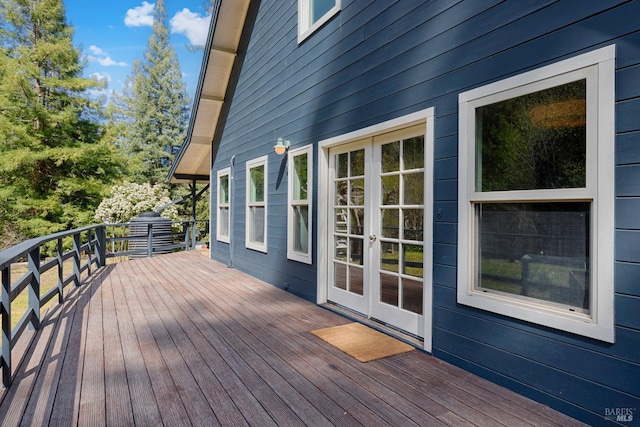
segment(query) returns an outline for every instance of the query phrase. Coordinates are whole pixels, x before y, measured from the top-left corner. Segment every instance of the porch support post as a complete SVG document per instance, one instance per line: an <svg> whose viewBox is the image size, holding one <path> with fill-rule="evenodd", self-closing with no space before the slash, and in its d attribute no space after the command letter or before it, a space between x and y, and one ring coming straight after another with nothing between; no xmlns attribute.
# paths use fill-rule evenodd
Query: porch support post
<svg viewBox="0 0 640 427"><path fill-rule="evenodd" d="M152 257L153 255L153 223L149 222L147 225L147 257Z"/></svg>
<svg viewBox="0 0 640 427"><path fill-rule="evenodd" d="M195 249L196 243L196 233L197 229L196 224L196 219L197 215L196 208L197 199L196 192L196 182L195 178L192 182L191 187L192 212L192 219L193 223L191 225L191 234L192 232L191 241L191 249ZM186 249L189 250L189 248Z"/></svg>

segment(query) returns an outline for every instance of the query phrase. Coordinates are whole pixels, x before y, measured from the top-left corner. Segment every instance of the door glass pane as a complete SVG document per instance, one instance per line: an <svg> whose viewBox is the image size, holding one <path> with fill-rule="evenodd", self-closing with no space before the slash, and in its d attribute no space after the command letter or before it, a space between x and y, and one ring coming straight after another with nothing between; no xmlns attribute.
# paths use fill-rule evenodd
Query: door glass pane
<svg viewBox="0 0 640 427"><path fill-rule="evenodd" d="M412 245L405 244L403 247L403 264L402 273L413 276L423 278L423 247L420 245Z"/></svg>
<svg viewBox="0 0 640 427"><path fill-rule="evenodd" d="M347 181L340 181L335 183L336 189L336 196L335 204L338 205L347 205L348 198L347 200L348 185Z"/></svg>
<svg viewBox="0 0 640 427"><path fill-rule="evenodd" d="M570 188L584 188L586 184L586 79L476 108L476 191L495 191Z"/></svg>
<svg viewBox="0 0 640 427"><path fill-rule="evenodd" d="M350 265L349 268L349 291L359 295L363 295L364 288L363 277L363 270L361 267L357 267Z"/></svg>
<svg viewBox="0 0 640 427"><path fill-rule="evenodd" d="M344 178L348 177L348 153L343 153L336 156L336 163L335 167L336 171L336 178Z"/></svg>
<svg viewBox="0 0 640 427"><path fill-rule="evenodd" d="M569 305L588 311L590 300L590 203L580 202L561 202L557 203L488 203L476 205L478 228L478 269L477 288L497 291Z"/></svg>
<svg viewBox="0 0 640 427"><path fill-rule="evenodd" d="M380 269L393 272L399 272L399 244L395 243L387 242L381 242L380 265Z"/></svg>
<svg viewBox="0 0 640 427"><path fill-rule="evenodd" d="M392 175L388 176L381 177L382 187L382 205L399 205L400 175Z"/></svg>
<svg viewBox="0 0 640 427"><path fill-rule="evenodd" d="M350 209L350 234L363 235L364 233L364 209Z"/></svg>
<svg viewBox="0 0 640 427"><path fill-rule="evenodd" d="M411 138L403 141L403 158L404 170L416 169L420 168L420 169L424 168L424 136Z"/></svg>
<svg viewBox="0 0 640 427"><path fill-rule="evenodd" d="M349 257L349 262L353 264L363 265L363 239L359 238L349 238L349 250L350 248Z"/></svg>
<svg viewBox="0 0 640 427"><path fill-rule="evenodd" d="M336 236L335 241L335 259L342 261L347 261L347 237L340 236Z"/></svg>
<svg viewBox="0 0 640 427"><path fill-rule="evenodd" d="M343 262L342 267L335 266L336 280L344 278L345 290L360 295L364 295L363 268L365 261L365 249L363 237L349 237L351 236L364 236L365 196L365 149L360 149L335 156L336 177L334 183L335 192L334 223L334 241L335 245L334 260Z"/></svg>
<svg viewBox="0 0 640 427"><path fill-rule="evenodd" d="M345 264L334 263L334 286L340 289L346 290L347 288L346 283L347 285L347 269Z"/></svg>
<svg viewBox="0 0 640 427"><path fill-rule="evenodd" d="M365 182L364 177L360 179L356 179L351 181L351 191L350 204L354 206L364 206L364 200Z"/></svg>
<svg viewBox="0 0 640 427"><path fill-rule="evenodd" d="M360 176L364 176L365 170L365 153L364 148L360 150L352 151L350 154L351 159L350 160L351 170L350 177Z"/></svg>
<svg viewBox="0 0 640 427"><path fill-rule="evenodd" d="M381 147L382 151L382 171L383 173L399 171L400 169L400 140L392 143L386 144Z"/></svg>
<svg viewBox="0 0 640 427"><path fill-rule="evenodd" d="M381 233L383 237L392 238L399 238L399 209L382 209L382 233Z"/></svg>
<svg viewBox="0 0 640 427"><path fill-rule="evenodd" d="M414 173L407 174L403 176L404 182L404 198L403 203L409 205L422 205L424 202L424 172Z"/></svg>
<svg viewBox="0 0 640 427"><path fill-rule="evenodd" d="M404 278L402 280L402 308L417 314L422 314L423 302L423 282Z"/></svg>
<svg viewBox="0 0 640 427"><path fill-rule="evenodd" d="M424 225L424 209L403 209L403 221L404 227L403 231L404 235L404 239L418 241L423 241L424 237L423 235Z"/></svg>
<svg viewBox="0 0 640 427"><path fill-rule="evenodd" d="M342 233L348 233L348 210L344 208L340 208L335 210L335 218L334 231Z"/></svg>
<svg viewBox="0 0 640 427"><path fill-rule="evenodd" d="M398 306L398 302L399 290L398 282L399 278L397 276L386 274L380 273L380 285L381 289L380 296L380 300L381 302L395 306Z"/></svg>

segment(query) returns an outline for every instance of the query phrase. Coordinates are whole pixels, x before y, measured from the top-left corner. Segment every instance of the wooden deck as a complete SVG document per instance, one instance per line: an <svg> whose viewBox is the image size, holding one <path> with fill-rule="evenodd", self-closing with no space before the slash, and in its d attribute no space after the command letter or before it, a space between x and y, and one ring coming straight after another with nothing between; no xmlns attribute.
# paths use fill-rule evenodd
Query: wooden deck
<svg viewBox="0 0 640 427"><path fill-rule="evenodd" d="M257 280L191 251L110 265L91 276L86 285L74 290L64 305L49 312L36 339L17 371L13 386L1 392L0 426L39 425L181 426L185 425L382 426L478 425L483 426L562 426L581 425L576 421L419 351L415 351L363 364L311 335L310 330L346 323L350 320Z"/></svg>

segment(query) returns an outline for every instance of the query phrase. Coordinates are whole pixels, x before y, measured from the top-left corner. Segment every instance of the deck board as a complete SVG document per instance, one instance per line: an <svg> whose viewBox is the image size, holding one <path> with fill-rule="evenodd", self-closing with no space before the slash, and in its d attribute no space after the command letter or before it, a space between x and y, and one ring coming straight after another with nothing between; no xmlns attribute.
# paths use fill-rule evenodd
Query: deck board
<svg viewBox="0 0 640 427"><path fill-rule="evenodd" d="M88 319L86 327L87 340L85 346L85 358L92 363L86 363L82 375L79 411L79 425L99 425L101 421L106 419L105 404L105 364L104 360L105 350L105 344L103 333L107 325L103 325L103 308L102 303L103 275L91 289L93 295L88 304Z"/></svg>
<svg viewBox="0 0 640 427"><path fill-rule="evenodd" d="M151 380L145 366L138 340L136 335L132 317L129 308L120 275L114 274L110 276L113 289L116 316L118 320L118 327L120 332L125 371L128 381L128 388L131 401L132 415L136 425L161 425L161 419L159 407L152 389ZM130 286L131 281L125 280L126 286Z"/></svg>
<svg viewBox="0 0 640 427"><path fill-rule="evenodd" d="M112 277L107 276L101 286L102 297L104 337L104 359L105 403L106 419L109 424L118 425L134 425L134 420L131 395L129 390L125 362L123 337L126 341L127 336L121 337L121 331L118 327L117 308L114 296L114 285Z"/></svg>
<svg viewBox="0 0 640 427"><path fill-rule="evenodd" d="M202 425L357 426L465 425L474 426L577 426L581 423L419 351L415 351L363 364L314 336L309 331L350 322L346 318L195 253L180 253L110 265L95 272L81 287L69 290L65 304L49 311L33 345L17 370L13 386L0 392L0 422L3 426L24 425L101 425L174 426Z"/></svg>

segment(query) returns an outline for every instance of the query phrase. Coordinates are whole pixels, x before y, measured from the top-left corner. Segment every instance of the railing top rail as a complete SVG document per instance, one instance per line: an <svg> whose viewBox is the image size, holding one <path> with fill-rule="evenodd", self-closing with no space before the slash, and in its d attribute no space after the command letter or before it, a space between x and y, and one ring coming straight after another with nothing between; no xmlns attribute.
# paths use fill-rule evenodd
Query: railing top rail
<svg viewBox="0 0 640 427"><path fill-rule="evenodd" d="M48 242L97 228L103 226L99 224L95 224L93 225L87 226L65 231L63 231L48 235L34 238L20 243L0 252L0 269L3 269L9 266L9 265L36 248Z"/></svg>
<svg viewBox="0 0 640 427"><path fill-rule="evenodd" d="M136 223L129 222L125 223L111 223L95 224L87 226L59 232L44 236L38 237L24 241L0 252L0 270L9 266L18 259L26 255L31 251L40 246L51 241L70 236L90 230L102 227L118 226L122 227L127 226L145 224L144 220ZM177 221L171 221L171 225L195 222L192 220L181 220Z"/></svg>
<svg viewBox="0 0 640 427"><path fill-rule="evenodd" d="M125 226L138 225L146 223L145 218L140 218L140 221L136 222L116 223L107 223L102 224L100 225L108 227L115 226ZM195 221L191 219L187 220L175 220L171 221L171 224L179 224L188 223L201 222L205 220L199 220ZM150 223L155 224L155 222L151 221L147 221ZM153 218L158 218L156 217L150 217Z"/></svg>

